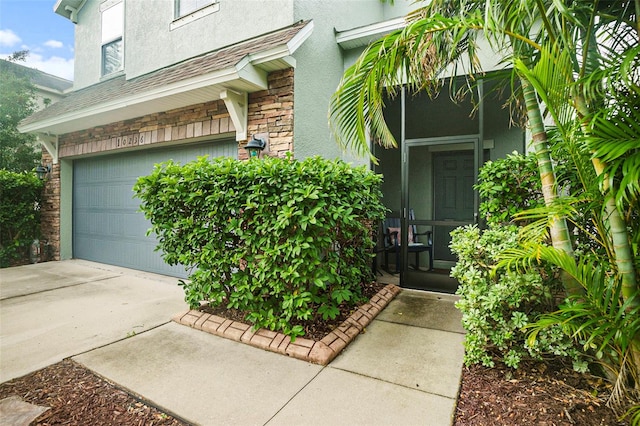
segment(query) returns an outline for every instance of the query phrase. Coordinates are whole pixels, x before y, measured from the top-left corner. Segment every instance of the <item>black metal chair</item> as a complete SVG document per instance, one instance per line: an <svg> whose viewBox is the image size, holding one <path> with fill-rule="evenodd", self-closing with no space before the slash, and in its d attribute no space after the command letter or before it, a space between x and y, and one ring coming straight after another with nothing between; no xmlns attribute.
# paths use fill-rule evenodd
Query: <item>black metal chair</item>
<svg viewBox="0 0 640 426"><path fill-rule="evenodd" d="M402 237L401 222L400 218L395 217L385 218L382 224L382 236L383 247L378 251L384 251L385 263L383 269L390 273L388 258L390 253L395 253L396 269L394 273L400 273L400 258ZM433 255L432 232L428 231L418 234L416 225L408 225L408 241L409 243L407 248L409 253L415 253L415 265L413 265L416 270L420 268L420 254L424 252L428 252L429 258L429 270L433 270ZM415 216L412 208L409 212L409 219L414 220ZM425 243L418 240L418 236L426 236L427 240Z"/></svg>

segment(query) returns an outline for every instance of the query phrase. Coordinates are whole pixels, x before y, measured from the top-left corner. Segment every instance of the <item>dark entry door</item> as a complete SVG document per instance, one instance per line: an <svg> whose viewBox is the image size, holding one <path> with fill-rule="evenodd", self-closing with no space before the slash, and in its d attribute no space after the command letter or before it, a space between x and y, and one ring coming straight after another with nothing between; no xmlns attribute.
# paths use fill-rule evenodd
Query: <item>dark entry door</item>
<svg viewBox="0 0 640 426"><path fill-rule="evenodd" d="M459 225L458 222L474 223L474 153L471 149L461 151L437 152L433 153L434 210L434 221L456 222L456 225L450 226L445 225L434 227L434 258L446 261L456 261L455 257L448 247L450 242L450 232Z"/></svg>
<svg viewBox="0 0 640 426"><path fill-rule="evenodd" d="M401 209L402 229L409 229L408 233L403 233L401 264L401 285L405 287L454 293L457 288L457 281L449 277L449 269L453 266L456 259L449 249L450 233L454 228L474 222L477 200L473 187L477 170L476 164L478 159L479 147L478 138L465 136L439 139L405 140L403 147L403 176ZM412 230L414 237L411 241L406 237ZM423 251L422 245L427 245L431 249Z"/></svg>

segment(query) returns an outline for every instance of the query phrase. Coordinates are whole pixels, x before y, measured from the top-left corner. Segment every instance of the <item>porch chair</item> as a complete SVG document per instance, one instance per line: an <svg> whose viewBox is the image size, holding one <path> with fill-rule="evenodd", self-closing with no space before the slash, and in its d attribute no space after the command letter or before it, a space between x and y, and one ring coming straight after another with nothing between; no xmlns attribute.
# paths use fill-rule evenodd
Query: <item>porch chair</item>
<svg viewBox="0 0 640 426"><path fill-rule="evenodd" d="M382 222L383 247L380 251L384 251L385 263L383 269L390 273L388 258L390 253L395 253L396 269L394 273L400 273L400 259L402 236L401 231L400 218L394 217L389 217ZM423 252L428 252L429 258L429 271L433 270L432 247L433 249L432 238L432 232L428 231L418 234L416 225L408 225L408 253L415 253L415 263L414 268L417 270L420 266L420 254ZM415 217L413 209L409 209L409 219L414 221ZM426 236L427 242L419 242L418 236Z"/></svg>

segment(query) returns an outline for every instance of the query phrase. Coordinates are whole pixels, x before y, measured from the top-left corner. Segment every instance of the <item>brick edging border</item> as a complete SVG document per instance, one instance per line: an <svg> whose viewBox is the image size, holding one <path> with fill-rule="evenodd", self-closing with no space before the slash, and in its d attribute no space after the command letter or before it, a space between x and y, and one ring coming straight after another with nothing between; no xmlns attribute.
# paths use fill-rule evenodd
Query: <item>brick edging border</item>
<svg viewBox="0 0 640 426"><path fill-rule="evenodd" d="M195 310L189 310L173 317L174 322L207 332L211 334L250 345L265 350L289 356L316 364L325 365L329 364L387 305L402 290L394 284L389 284L371 298L369 302L357 308L355 312L339 326L319 341L297 337L293 343L290 337L280 333L265 329L260 329L253 331L251 325Z"/></svg>

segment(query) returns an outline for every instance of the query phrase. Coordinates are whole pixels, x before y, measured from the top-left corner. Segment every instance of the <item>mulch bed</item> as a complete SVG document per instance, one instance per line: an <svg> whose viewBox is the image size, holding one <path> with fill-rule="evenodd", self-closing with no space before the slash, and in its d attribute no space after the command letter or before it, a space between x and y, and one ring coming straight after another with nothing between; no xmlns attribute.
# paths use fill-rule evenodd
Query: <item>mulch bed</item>
<svg viewBox="0 0 640 426"><path fill-rule="evenodd" d="M526 425L549 426L605 426L628 425L624 422L619 422L613 411L605 405L612 387L598 377L576 373L568 366L564 365L558 360L543 362L524 362L517 371L499 364L494 368L488 368L477 365L464 369L454 426L516 426Z"/></svg>
<svg viewBox="0 0 640 426"><path fill-rule="evenodd" d="M52 408L39 416L32 424L39 425L111 425L115 426L128 425L163 425L172 426L187 425L123 391L71 360L66 360L16 379L0 384L0 399L16 395L29 403Z"/></svg>

